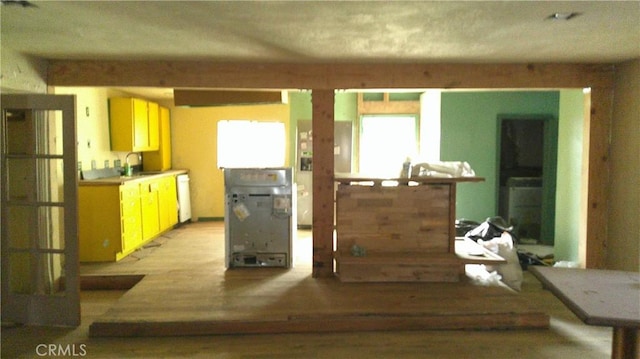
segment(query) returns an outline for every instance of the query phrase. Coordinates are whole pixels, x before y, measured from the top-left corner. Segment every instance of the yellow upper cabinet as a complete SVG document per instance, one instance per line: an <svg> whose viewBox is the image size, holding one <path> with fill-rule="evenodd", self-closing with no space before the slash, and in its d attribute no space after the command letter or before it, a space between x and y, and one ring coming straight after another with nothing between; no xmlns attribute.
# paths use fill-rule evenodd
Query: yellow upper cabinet
<svg viewBox="0 0 640 359"><path fill-rule="evenodd" d="M158 111L159 113L159 120L158 124L159 132L159 147L158 151L145 152L143 155L143 169L146 171L162 171L171 169L171 139L170 116L170 112L168 108L160 106Z"/></svg>
<svg viewBox="0 0 640 359"><path fill-rule="evenodd" d="M158 104L135 98L111 98L109 101L110 119L111 151L130 151L128 152L154 151L158 150L159 142Z"/></svg>

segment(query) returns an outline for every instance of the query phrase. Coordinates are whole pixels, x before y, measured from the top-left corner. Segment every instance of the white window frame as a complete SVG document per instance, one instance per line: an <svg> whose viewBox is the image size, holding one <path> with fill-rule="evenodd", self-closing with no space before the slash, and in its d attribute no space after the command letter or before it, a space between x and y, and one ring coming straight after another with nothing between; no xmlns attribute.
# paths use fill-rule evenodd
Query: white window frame
<svg viewBox="0 0 640 359"><path fill-rule="evenodd" d="M367 114L360 116L359 150L359 167L362 174L378 177L398 177L402 168L402 164L407 157L414 158L418 156L420 149L420 129L419 116L415 114L381 114L379 115ZM387 126L388 130L384 134L384 136L379 136L369 141L367 134L366 124L369 120L382 121L389 121L405 120L410 119L413 125L413 133L408 139L401 134L397 135L393 135L393 126ZM408 141L413 141L413 145L408 148L400 149L396 151L393 150L407 145Z"/></svg>
<svg viewBox="0 0 640 359"><path fill-rule="evenodd" d="M233 120L220 120L217 125L217 168L256 168L283 167L285 163L286 151L286 127L284 123L277 121Z"/></svg>

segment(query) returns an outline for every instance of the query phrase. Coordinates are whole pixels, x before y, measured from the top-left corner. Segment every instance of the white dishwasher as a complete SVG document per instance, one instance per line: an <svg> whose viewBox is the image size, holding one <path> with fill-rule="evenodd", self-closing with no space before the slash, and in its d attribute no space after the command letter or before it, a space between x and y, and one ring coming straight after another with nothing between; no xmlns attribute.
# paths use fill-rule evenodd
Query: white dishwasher
<svg viewBox="0 0 640 359"><path fill-rule="evenodd" d="M178 210L179 223L183 223L191 219L190 187L190 179L188 174L181 174L177 176L177 180Z"/></svg>

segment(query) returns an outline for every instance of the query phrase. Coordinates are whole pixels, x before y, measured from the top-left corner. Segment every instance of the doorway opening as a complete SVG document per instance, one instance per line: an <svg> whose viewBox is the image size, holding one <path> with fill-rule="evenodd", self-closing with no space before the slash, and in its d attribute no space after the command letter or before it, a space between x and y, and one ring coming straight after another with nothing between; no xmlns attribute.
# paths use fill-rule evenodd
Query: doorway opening
<svg viewBox="0 0 640 359"><path fill-rule="evenodd" d="M514 232L520 242L524 243L554 245L554 237L555 179L556 173L555 154L557 150L557 125L552 116L499 116L498 121L498 186L498 209L499 215L509 222L514 228Z"/></svg>

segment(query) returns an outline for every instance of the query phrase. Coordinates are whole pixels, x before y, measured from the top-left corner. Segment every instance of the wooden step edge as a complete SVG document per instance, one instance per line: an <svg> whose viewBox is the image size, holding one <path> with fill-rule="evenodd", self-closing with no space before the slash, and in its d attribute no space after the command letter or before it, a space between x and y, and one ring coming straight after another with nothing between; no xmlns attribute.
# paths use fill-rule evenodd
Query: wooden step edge
<svg viewBox="0 0 640 359"><path fill-rule="evenodd" d="M288 319L280 320L182 321L159 322L139 321L105 322L96 321L89 326L89 337L157 337L203 335L264 334L356 332L369 331L415 331L438 330L514 330L549 329L550 320L548 315L538 312L525 312L523 313L458 314L450 315L391 315L387 313L360 315L356 313L330 316L320 315L291 315Z"/></svg>
<svg viewBox="0 0 640 359"><path fill-rule="evenodd" d="M80 286L81 290L128 290L132 288L146 276L144 274L137 275L86 275L80 276Z"/></svg>

